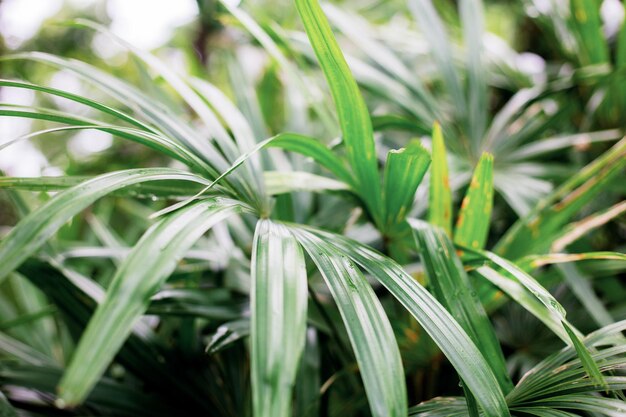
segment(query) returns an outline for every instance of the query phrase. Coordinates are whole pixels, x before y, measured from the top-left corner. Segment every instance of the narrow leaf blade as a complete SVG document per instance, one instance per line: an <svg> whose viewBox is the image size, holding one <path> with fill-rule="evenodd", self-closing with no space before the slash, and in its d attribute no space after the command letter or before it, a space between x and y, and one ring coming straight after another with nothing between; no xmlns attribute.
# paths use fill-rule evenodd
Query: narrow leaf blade
<svg viewBox="0 0 626 417"><path fill-rule="evenodd" d="M185 180L203 184L205 180L193 174L180 170L165 168L147 168L145 169L134 169L109 173L84 182L60 193L45 204L22 219L0 243L0 279L4 277L38 249L64 224L74 216L100 198L114 191L130 185L146 182L162 180Z"/></svg>
<svg viewBox="0 0 626 417"><path fill-rule="evenodd" d="M451 241L442 229L436 228L423 221L409 220L419 247L421 259L429 278L429 285L436 297L447 309L468 334L484 355L499 383L501 389L506 393L512 391L513 385L508 375L503 354L499 344L493 327L469 280L457 255Z"/></svg>
<svg viewBox="0 0 626 417"><path fill-rule="evenodd" d="M404 149L388 151L383 186L383 201L385 205L385 224L387 228L401 223L406 217L412 205L415 193L430 164L430 156L417 140L411 143Z"/></svg>
<svg viewBox="0 0 626 417"><path fill-rule="evenodd" d="M493 156L485 152L479 161L462 204L457 220L454 236L454 242L457 244L477 249L482 249L485 245L489 229L491 213L493 204Z"/></svg>
<svg viewBox="0 0 626 417"><path fill-rule="evenodd" d="M146 310L151 298L176 267L178 260L207 230L241 208L239 204L231 200L217 200L211 199L199 202L163 219L151 227L143 236L118 269L108 289L104 300L97 308L82 336L58 388L61 403L69 406L81 403L92 389L132 330L133 325Z"/></svg>
<svg viewBox="0 0 626 417"><path fill-rule="evenodd" d="M292 228L294 233L320 271L331 291L344 322L357 359L372 413L375 417L407 415L406 390L404 380L404 373L400 355L393 331L385 313L373 290L359 269L345 256L339 255L337 248L325 240L303 229Z"/></svg>
<svg viewBox="0 0 626 417"><path fill-rule="evenodd" d="M485 416L492 417L505 417L510 415L504 396L492 371L479 350L463 329L436 299L397 263L365 245L342 236L307 228L306 230L333 244L337 250L347 255L383 284L413 316L433 339L453 365L465 383L472 391Z"/></svg>
<svg viewBox="0 0 626 417"><path fill-rule="evenodd" d="M452 201L448 170L446 151L441 126L436 122L433 127L432 142L432 164L430 181L428 219L431 224L441 227L450 237L452 234Z"/></svg>
<svg viewBox="0 0 626 417"><path fill-rule="evenodd" d="M268 220L260 220L257 224L253 246L251 304L252 315L251 324L251 355L253 406L253 416L258 417L289 417L292 392L299 361L305 346L307 299L307 277L303 253L301 247L286 227Z"/></svg>
<svg viewBox="0 0 626 417"><path fill-rule="evenodd" d="M316 0L296 0L296 5L308 37L328 82L335 104L349 161L357 182L357 191L376 220L380 220L381 208L381 196L377 161L371 122L367 107L330 27L328 21Z"/></svg>

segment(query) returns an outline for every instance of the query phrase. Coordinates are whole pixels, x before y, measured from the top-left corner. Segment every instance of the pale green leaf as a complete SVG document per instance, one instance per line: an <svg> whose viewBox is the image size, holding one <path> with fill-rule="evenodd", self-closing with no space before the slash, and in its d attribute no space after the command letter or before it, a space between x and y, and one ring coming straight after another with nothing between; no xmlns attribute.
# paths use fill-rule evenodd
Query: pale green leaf
<svg viewBox="0 0 626 417"><path fill-rule="evenodd" d="M268 220L260 220L257 224L253 245L251 303L251 361L253 404L253 416L258 417L286 417L290 415L292 392L298 366L305 344L307 305L307 276L303 252L299 244L286 227Z"/></svg>
<svg viewBox="0 0 626 417"><path fill-rule="evenodd" d="M330 289L346 327L359 367L373 417L405 416L407 412L406 395L403 366L395 337L388 319L372 288L358 268L347 256L340 254L330 241L325 240L310 232L294 227L292 231L316 265Z"/></svg>
<svg viewBox="0 0 626 417"><path fill-rule="evenodd" d="M69 406L81 403L89 393L126 339L131 332L134 324L146 310L151 298L174 270L180 258L208 229L234 213L242 210L242 206L233 200L219 199L208 199L196 203L154 224L142 237L118 269L108 289L104 300L100 303L82 335L76 350L59 385L59 404Z"/></svg>
<svg viewBox="0 0 626 417"><path fill-rule="evenodd" d="M510 416L504 396L490 367L481 353L464 330L443 306L422 286L393 260L384 256L365 245L345 237L313 229L307 228L308 233L313 233L321 239L332 244L338 252L343 253L380 281L390 292L413 316L433 339L454 367L467 386L473 393L486 417L501 417Z"/></svg>
<svg viewBox="0 0 626 417"><path fill-rule="evenodd" d="M0 243L0 279L4 277L38 249L62 226L74 216L100 198L118 189L140 183L153 181L174 180L189 181L202 184L205 180L193 174L175 169L163 168L147 168L121 171L105 174L84 182L60 193L36 210L32 212L22 219Z"/></svg>

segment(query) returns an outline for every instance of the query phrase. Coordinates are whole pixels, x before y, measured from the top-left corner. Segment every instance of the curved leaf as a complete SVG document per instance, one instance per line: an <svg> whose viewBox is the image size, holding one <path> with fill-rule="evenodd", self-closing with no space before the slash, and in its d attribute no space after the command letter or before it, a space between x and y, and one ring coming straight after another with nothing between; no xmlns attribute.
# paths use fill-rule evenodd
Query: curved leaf
<svg viewBox="0 0 626 417"><path fill-rule="evenodd" d="M388 151L383 182L384 224L387 229L404 221L414 201L415 193L425 174L430 164L430 155L422 146L420 142L414 141L405 148Z"/></svg>
<svg viewBox="0 0 626 417"><path fill-rule="evenodd" d="M228 168L228 162L212 143L196 132L179 118L175 117L172 112L158 102L146 96L143 92L94 66L81 61L61 57L41 52L26 52L3 56L1 60L27 60L44 63L60 69L70 71L126 105L131 106L167 136L175 139L195 153L211 165L215 172L221 172Z"/></svg>
<svg viewBox="0 0 626 417"><path fill-rule="evenodd" d="M151 298L173 271L182 255L210 228L234 213L242 210L242 205L235 201L223 199L208 199L196 203L154 224L142 237L118 269L107 291L105 298L97 308L82 336L58 388L60 405L71 406L81 403L92 389L132 330L133 325L148 307Z"/></svg>
<svg viewBox="0 0 626 417"><path fill-rule="evenodd" d="M286 150L299 153L303 155L311 158L326 168L339 179L349 184L355 184L352 175L347 169L342 161L325 145L314 138L309 137L302 135L290 133L284 133L276 137L267 147L277 147Z"/></svg>
<svg viewBox="0 0 626 417"><path fill-rule="evenodd" d="M432 338L450 361L467 386L471 390L486 416L491 417L501 417L510 416L504 396L492 371L477 347L462 328L439 302L397 263L365 245L341 236L310 228L300 228L318 236L322 241L331 242L334 248L352 259L379 280L401 303L415 318Z"/></svg>
<svg viewBox="0 0 626 417"><path fill-rule="evenodd" d="M147 168L119 171L105 174L84 182L60 193L43 205L23 218L0 243L0 280L4 277L38 249L64 224L74 216L100 198L114 191L130 185L146 182L164 180L179 180L195 182L202 184L206 182L203 178L184 171L166 168Z"/></svg>
<svg viewBox="0 0 626 417"><path fill-rule="evenodd" d="M429 279L429 286L436 297L447 309L468 334L484 355L499 383L500 387L505 394L511 391L513 387L506 368L505 360L493 327L455 251L453 244L442 229L431 226L425 222L409 219L409 223L413 229L420 253L421 258Z"/></svg>
<svg viewBox="0 0 626 417"><path fill-rule="evenodd" d="M494 251L509 259L517 259L530 254L539 254L547 252L555 238L559 233L564 225L586 204L605 188L612 180L622 173L626 164L626 138L623 138L609 150L582 169L552 193L543 201L527 216L517 221L498 242Z"/></svg>
<svg viewBox="0 0 626 417"><path fill-rule="evenodd" d="M336 302L345 325L357 359L372 413L376 417L396 417L405 416L407 412L406 393L402 363L396 340L386 314L371 287L361 272L346 256L340 255L338 249L331 244L332 240L325 240L301 228L292 227L292 231L314 262L324 278Z"/></svg>

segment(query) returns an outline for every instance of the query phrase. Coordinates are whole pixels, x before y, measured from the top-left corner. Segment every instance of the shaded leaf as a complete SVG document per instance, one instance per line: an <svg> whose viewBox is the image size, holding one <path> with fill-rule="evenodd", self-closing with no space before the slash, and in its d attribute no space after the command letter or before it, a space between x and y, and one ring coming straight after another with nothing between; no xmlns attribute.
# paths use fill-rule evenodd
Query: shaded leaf
<svg viewBox="0 0 626 417"><path fill-rule="evenodd" d="M493 327L486 313L477 296L472 284L464 271L462 263L456 254L453 244L443 230L432 226L425 222L410 219L409 223L413 229L420 253L421 259L428 276L429 286L437 299L441 302L472 339L483 354L490 366L502 390L505 394L512 390L513 386L506 369L504 357Z"/></svg>
<svg viewBox="0 0 626 417"><path fill-rule="evenodd" d="M151 227L142 237L132 251L119 267L102 303L98 306L82 336L75 352L59 385L59 401L63 404L71 406L82 402L100 377L130 333L135 322L147 310L150 299L174 270L179 259L207 230L233 213L241 210L241 205L231 200L219 200L209 199L194 204L185 209L165 218ZM154 257L155 252L160 256Z"/></svg>
<svg viewBox="0 0 626 417"><path fill-rule="evenodd" d="M432 338L449 360L465 383L473 393L486 416L493 417L510 416L506 402L495 377L484 357L464 330L438 301L410 275L399 266L396 262L365 245L345 237L309 228L299 228L315 235L327 242L331 242L336 252L344 253L380 281L390 292L412 315Z"/></svg>
<svg viewBox="0 0 626 417"><path fill-rule="evenodd" d="M371 287L359 269L345 256L340 254L330 242L322 239L314 234L299 228L292 228L294 234L316 265L331 291L347 330L360 370L372 414L377 417L390 416L405 416L407 409L403 367L396 340L386 314Z"/></svg>

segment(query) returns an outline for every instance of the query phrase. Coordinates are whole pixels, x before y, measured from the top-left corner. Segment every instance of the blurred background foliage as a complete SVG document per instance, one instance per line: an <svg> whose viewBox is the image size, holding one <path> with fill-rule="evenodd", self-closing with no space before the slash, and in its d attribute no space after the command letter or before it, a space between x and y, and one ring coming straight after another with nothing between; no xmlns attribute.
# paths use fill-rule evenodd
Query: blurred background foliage
<svg viewBox="0 0 626 417"><path fill-rule="evenodd" d="M429 147L433 122L441 121L448 149L454 204L458 208L482 151L493 152L495 196L488 247L551 192L622 138L626 129L626 31L624 3L616 0L484 0L484 20L465 28L455 0L436 1L433 20L420 0L352 0L323 5L372 114L381 162L389 149L401 148L416 137ZM251 233L249 223L229 224L231 246L223 247L225 231L218 228L200 242L197 259L186 259L151 303L145 324L160 323L151 335L132 335L85 405L71 412L52 408L54 388L95 305L75 283L88 276L106 289L124 252L137 241L149 223L148 216L173 200L146 196L130 199L113 197L101 200L62 228L50 247L68 269L30 260L0 286L0 348L24 359L20 363L0 354L0 386L26 415L77 415L145 416L200 415L244 416L249 414L249 365L245 341L249 331L248 287ZM99 22L138 47L151 51L171 68L209 80L231 99L245 116L258 140L289 130L335 142L339 131L328 90L306 38L293 3L285 0L224 1L0 0L0 53L39 51L88 62L134 85L195 127L197 122L170 86L123 48L99 33L66 23L79 17ZM319 276L311 280L308 321L311 328L300 372L309 374L296 385L296 415L361 416L370 413L339 314ZM98 131L63 131L21 142L0 151L0 168L7 176L26 177L68 175L87 176L130 167L178 166L160 153ZM626 286L623 261L590 261L539 268L536 276L566 307L570 321L585 333L626 317ZM375 288L390 318L406 369L409 405L440 395L458 395L463 392L440 351L416 322L380 286ZM301 222L340 232L389 253L399 249L382 242L362 218L355 202L340 195L294 193L293 201L277 202L276 218ZM562 345L558 338L518 305L508 303L491 314L514 381ZM626 251L626 220L622 203L626 190L623 171L577 215L579 220L611 206L620 212L567 247L570 252ZM24 80L74 92L106 103L112 99L65 70L27 60L1 60L0 78ZM0 190L0 226L3 234L26 213L54 194L45 190L34 192ZM0 103L59 109L90 117L89 110L63 99L0 86ZM0 143L51 126L47 121L0 117ZM428 202L426 185L419 187L411 217L424 217ZM423 281L423 272L410 248L406 268ZM292 164L319 172L306 158L293 155ZM438 44L438 29L444 29L450 43ZM153 384L147 393L137 388L148 381ZM59 274L75 275L73 279L53 280ZM414 245L398 240L398 248ZM478 51L480 63L470 59Z"/></svg>

